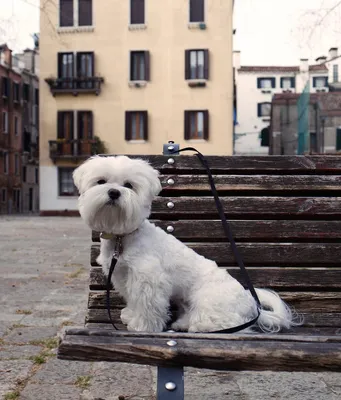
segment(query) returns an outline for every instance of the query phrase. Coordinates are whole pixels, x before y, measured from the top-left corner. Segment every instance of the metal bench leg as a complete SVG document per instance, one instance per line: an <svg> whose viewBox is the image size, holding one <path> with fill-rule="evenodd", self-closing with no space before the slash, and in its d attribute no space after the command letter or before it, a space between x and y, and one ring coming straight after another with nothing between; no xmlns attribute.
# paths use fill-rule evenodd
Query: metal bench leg
<svg viewBox="0 0 341 400"><path fill-rule="evenodd" d="M157 374L157 400L184 400L184 371L183 367L158 367Z"/></svg>

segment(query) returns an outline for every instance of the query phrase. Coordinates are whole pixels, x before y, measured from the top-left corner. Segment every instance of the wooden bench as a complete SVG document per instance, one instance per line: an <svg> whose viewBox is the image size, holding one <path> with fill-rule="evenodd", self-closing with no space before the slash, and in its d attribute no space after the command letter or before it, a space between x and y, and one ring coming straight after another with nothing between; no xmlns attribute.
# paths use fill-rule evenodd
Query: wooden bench
<svg viewBox="0 0 341 400"><path fill-rule="evenodd" d="M94 243L91 252L90 289L85 329L67 328L58 349L58 358L72 360L125 362L155 365L159 369L158 399L183 399L183 382L182 375L184 366L225 370L324 371L341 371L341 158L336 156L291 156L242 157L208 156L208 160L228 219L231 223L235 237L252 281L256 287L273 288L286 301L304 316L304 324L294 330L274 335L240 333L232 335L179 333L166 332L157 334L122 331L115 331L108 321L105 305L105 278L95 260L99 252L99 233L93 232ZM229 245L224 235L210 191L205 171L195 155L145 156L161 173L163 191L153 204L151 220L201 254L215 261L237 279L241 278ZM122 298L112 290L111 299L112 316L119 327L125 329L120 320L120 311L124 306Z"/></svg>

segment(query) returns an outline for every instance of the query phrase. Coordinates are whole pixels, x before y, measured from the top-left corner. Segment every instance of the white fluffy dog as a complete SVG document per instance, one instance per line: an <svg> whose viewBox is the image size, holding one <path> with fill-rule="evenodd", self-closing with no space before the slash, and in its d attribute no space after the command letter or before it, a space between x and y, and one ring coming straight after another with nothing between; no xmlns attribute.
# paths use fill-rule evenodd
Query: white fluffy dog
<svg viewBox="0 0 341 400"><path fill-rule="evenodd" d="M101 240L100 254L97 260L107 276L115 246L116 236L122 236L123 251L120 256L113 275L114 286L126 301L127 305L121 312L121 321L127 325L129 330L139 331L160 332L165 329L170 319L169 307L172 300L179 308L180 312L177 320L172 324L172 329L194 332L207 332L233 327L248 322L257 316L257 309L255 301L248 290L244 289L242 285L214 262L199 255L172 236L148 221L153 199L162 190L157 171L145 161L124 156L106 157L95 156L89 159L75 170L73 177L80 194L79 201L79 210L82 217L91 229L111 234L112 238ZM256 289L263 307L257 324L263 331L276 332L283 328L288 328L296 324L289 308L275 293L264 289Z"/></svg>

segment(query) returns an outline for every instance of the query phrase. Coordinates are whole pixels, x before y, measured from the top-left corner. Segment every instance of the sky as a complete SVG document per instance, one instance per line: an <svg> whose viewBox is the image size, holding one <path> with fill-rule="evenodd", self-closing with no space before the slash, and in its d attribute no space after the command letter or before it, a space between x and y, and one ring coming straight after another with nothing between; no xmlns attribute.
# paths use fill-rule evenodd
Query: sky
<svg viewBox="0 0 341 400"><path fill-rule="evenodd" d="M300 58L308 58L312 64L318 56L327 55L330 47L340 47L341 53L341 6L337 8L331 13L325 16L328 12L339 0L235 0L234 19L234 27L236 31L234 38L234 50L241 51L241 65L298 65ZM16 53L28 47L33 47L32 34L39 31L39 0L0 0L0 43L7 42ZM229 0L209 0L213 6L215 1L231 1Z"/></svg>

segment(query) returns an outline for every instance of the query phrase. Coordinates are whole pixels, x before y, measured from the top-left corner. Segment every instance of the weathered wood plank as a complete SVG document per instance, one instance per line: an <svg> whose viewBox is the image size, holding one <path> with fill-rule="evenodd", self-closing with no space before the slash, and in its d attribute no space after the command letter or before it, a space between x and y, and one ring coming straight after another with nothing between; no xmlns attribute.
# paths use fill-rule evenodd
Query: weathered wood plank
<svg viewBox="0 0 341 400"><path fill-rule="evenodd" d="M267 172L269 173L273 172L290 171L294 173L340 173L341 169L341 162L340 157L331 155L315 156L208 156L206 158L212 170L218 172L223 172L231 174L232 172L247 171L251 173ZM168 160L172 156L152 155L127 155L132 158L141 158L150 162L150 164L161 171L176 171L176 173L197 171L206 172L203 167L195 155L189 155L192 153L182 153L181 156L173 156L175 164L168 164Z"/></svg>
<svg viewBox="0 0 341 400"><path fill-rule="evenodd" d="M208 368L222 370L268 370L270 365L272 370L285 371L341 371L341 347L339 342L324 342L322 346L317 346L315 342L245 340L209 339L189 339L177 338L177 345L170 348L166 343L168 339L155 337L151 339L135 336L121 338L117 336L97 336L65 335L58 349L58 358L73 360L125 362L164 366L171 366L180 365L201 368Z"/></svg>
<svg viewBox="0 0 341 400"><path fill-rule="evenodd" d="M331 291L341 289L341 269L337 268L330 269L288 268L274 268L268 267L266 268L248 268L248 273L253 283L257 287L264 287L276 290L298 290L303 291L316 290ZM101 267L93 267L90 271L90 289L95 290L105 290L105 279ZM243 282L239 268L225 268L233 277Z"/></svg>
<svg viewBox="0 0 341 400"><path fill-rule="evenodd" d="M265 197L249 196L245 197L239 196L231 197L221 197L220 199L226 214L229 218L234 217L244 219L251 217L256 217L260 220L266 217L275 218L279 217L294 218L300 218L332 216L335 219L340 219L341 213L340 203L341 197ZM186 196L174 197L157 197L153 203L152 214L152 218L157 219L158 215L167 215L167 219L171 220L177 216L187 219L193 219L194 215L203 218L207 213L208 217L212 215L218 219L218 215L213 197L194 197ZM175 206L171 209L166 206L171 201Z"/></svg>
<svg viewBox="0 0 341 400"><path fill-rule="evenodd" d="M309 191L326 190L341 191L341 176L339 175L247 175L213 175L215 185L218 191L234 191L238 190L249 191L283 191L287 192L298 191ZM164 190L179 191L191 190L200 191L210 191L211 189L206 175L162 175L160 178ZM167 183L171 179L175 184Z"/></svg>
<svg viewBox="0 0 341 400"><path fill-rule="evenodd" d="M305 336L328 335L330 336L341 335L341 327L316 327L304 326L295 327L293 330L278 333L275 335L301 335ZM98 330L104 330L113 331L114 329L112 325L107 323L88 323L84 326L92 331L93 329ZM127 329L125 325L121 324L117 324L118 328L124 331Z"/></svg>
<svg viewBox="0 0 341 400"><path fill-rule="evenodd" d="M332 313L324 312L320 313L308 312L303 313L299 313L304 317L304 322L303 326L309 326L332 327L341 327L341 313ZM106 323L110 322L108 316L106 309L88 309L85 321L86 323L93 322L102 322ZM114 322L120 322L121 324L120 315L121 309L115 308L112 312L112 318Z"/></svg>
<svg viewBox="0 0 341 400"><path fill-rule="evenodd" d="M312 312L316 313L321 312L326 312L330 313L335 312L341 313L341 292L278 292L281 298L290 305L295 308L297 312ZM88 304L88 309L106 309L106 296L104 292L98 291L89 293ZM116 292L112 292L111 297L111 308L124 307L125 303L122 297Z"/></svg>
<svg viewBox="0 0 341 400"><path fill-rule="evenodd" d="M337 243L239 243L238 248L243 259L246 264L252 266L272 266L276 265L289 266L320 266L324 265L341 267L341 244ZM187 243L187 245L199 254L207 258L215 261L220 265L236 265L234 256L229 243ZM96 259L99 254L99 245L93 245L91 251L91 266L97 266Z"/></svg>
<svg viewBox="0 0 341 400"><path fill-rule="evenodd" d="M249 221L239 220L230 221L235 240L276 240L288 240L292 241L299 240L318 240L319 242L338 239L341 239L341 221L308 221L294 220L290 221L278 220ZM152 220L153 223L167 232L169 225L174 229L172 235L183 241L208 240L206 241L222 240L226 239L220 220L186 220L174 221ZM99 242L99 232L93 232L92 239L95 242Z"/></svg>

